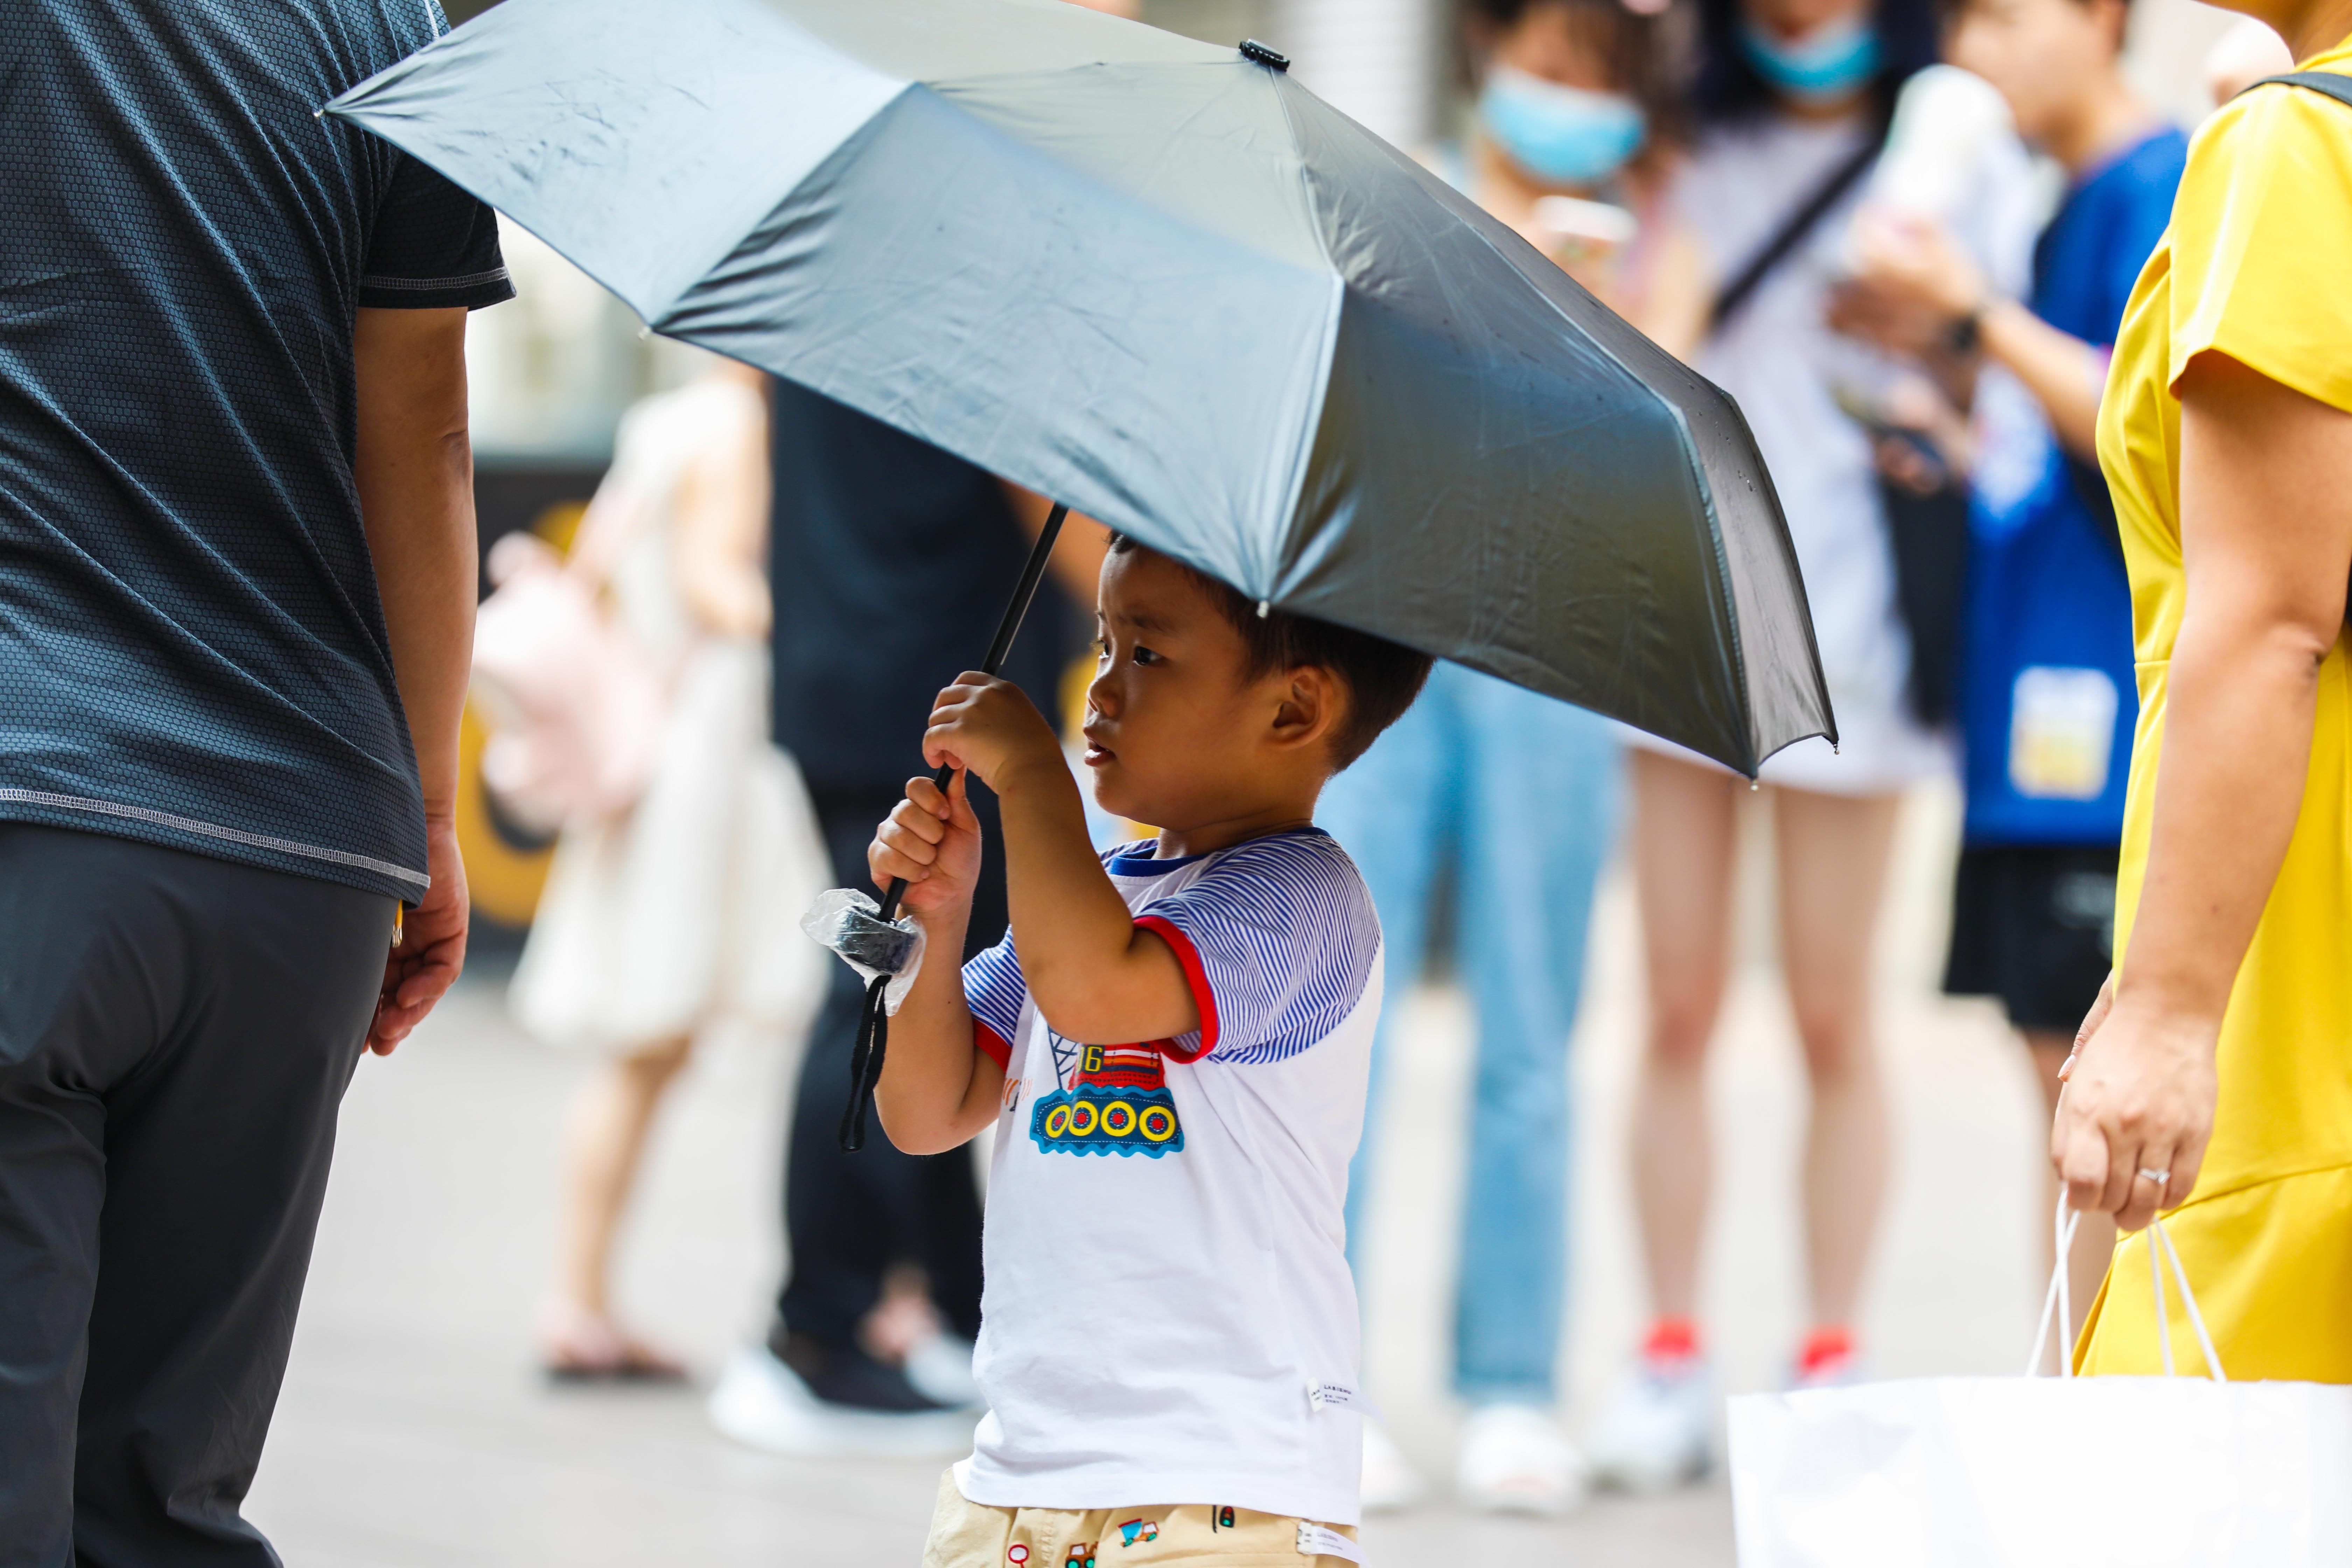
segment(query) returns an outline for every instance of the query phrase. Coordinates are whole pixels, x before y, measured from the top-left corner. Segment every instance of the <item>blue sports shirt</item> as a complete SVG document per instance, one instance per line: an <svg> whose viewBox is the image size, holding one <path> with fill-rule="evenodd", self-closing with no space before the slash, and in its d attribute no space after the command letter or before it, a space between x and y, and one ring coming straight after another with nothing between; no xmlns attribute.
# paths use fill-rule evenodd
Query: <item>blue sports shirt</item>
<svg viewBox="0 0 2352 1568"><path fill-rule="evenodd" d="M427 883L421 795L354 487L354 319L359 307L478 307L510 295L489 209L383 142L315 113L327 100L431 41L446 24L430 0L0 0L0 817L122 836L415 900Z"/></svg>
<svg viewBox="0 0 2352 1568"><path fill-rule="evenodd" d="M1964 614L1960 700L1967 801L1964 836L1970 846L2118 843L2137 707L2129 590L2103 479L2095 465L2069 458L2050 436L2037 411L2006 421L1996 418L1974 481L1971 563ZM2036 246L2031 309L2052 326L2098 346L2113 344L2133 285L2167 226L2188 152L2185 136L2168 126L2133 146L2074 185ZM2013 382L2005 388L2012 402L2027 396Z"/></svg>

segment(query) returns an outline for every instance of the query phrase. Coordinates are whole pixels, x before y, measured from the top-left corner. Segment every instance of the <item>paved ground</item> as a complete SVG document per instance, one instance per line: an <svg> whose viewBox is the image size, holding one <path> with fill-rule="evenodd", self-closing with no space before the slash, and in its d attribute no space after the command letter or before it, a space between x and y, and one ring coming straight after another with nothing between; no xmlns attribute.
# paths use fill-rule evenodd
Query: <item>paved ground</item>
<svg viewBox="0 0 2352 1568"><path fill-rule="evenodd" d="M789 1462L738 1450L704 1426L698 1394L558 1392L532 1376L528 1326L549 1272L554 1137L583 1064L518 1037L488 976L472 982L395 1058L364 1062L344 1110L342 1142L297 1344L270 1448L249 1507L294 1568L889 1564L916 1563L938 1472L936 1464ZM2024 1066L1988 1011L1931 996L1951 801L1939 792L1912 803L1888 942L1884 1038L1896 1089L1902 1162L1865 1327L1876 1369L1888 1374L2010 1370L2032 1327L2035 1109ZM747 1042L721 1042L695 1068L661 1130L635 1228L625 1295L639 1320L709 1372L761 1322L779 1256L772 1219L786 1054ZM1455 994L1439 988L1417 995L1401 1054L1370 1289L1369 1382L1407 1449L1442 1474L1455 1424L1443 1365L1452 1264L1449 1218L1458 1200L1468 1020ZM1760 965L1740 985L1718 1066L1721 1208L1708 1258L1710 1314L1732 1391L1773 1386L1800 1323L1790 1192L1802 1094L1781 1000ZM1577 1313L1568 1331L1570 1421L1589 1420L1641 1311L1616 1128L1639 1017L1630 910L1622 880L1607 890L1578 1050L1580 1121ZM1388 1568L1529 1562L1691 1568L1732 1562L1728 1496L1720 1484L1665 1501L1604 1500L1560 1524L1488 1521L1442 1505L1367 1528L1369 1560Z"/></svg>

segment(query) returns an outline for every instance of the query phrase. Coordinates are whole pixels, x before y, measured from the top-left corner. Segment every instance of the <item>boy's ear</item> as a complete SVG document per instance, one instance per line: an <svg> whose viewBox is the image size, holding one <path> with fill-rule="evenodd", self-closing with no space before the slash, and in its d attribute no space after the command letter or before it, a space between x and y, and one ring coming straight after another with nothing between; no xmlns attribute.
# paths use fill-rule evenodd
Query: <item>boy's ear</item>
<svg viewBox="0 0 2352 1568"><path fill-rule="evenodd" d="M1303 665L1288 671L1282 677L1283 689L1268 739L1281 750L1294 750L1318 745L1329 739L1343 719L1347 697L1342 685L1331 670L1318 665Z"/></svg>

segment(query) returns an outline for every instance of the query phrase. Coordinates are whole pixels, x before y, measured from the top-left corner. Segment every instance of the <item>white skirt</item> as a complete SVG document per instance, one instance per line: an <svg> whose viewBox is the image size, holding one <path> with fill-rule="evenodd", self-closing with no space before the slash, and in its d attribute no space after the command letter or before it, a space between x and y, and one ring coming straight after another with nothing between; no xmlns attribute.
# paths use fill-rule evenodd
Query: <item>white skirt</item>
<svg viewBox="0 0 2352 1568"><path fill-rule="evenodd" d="M827 880L826 857L797 767L766 739L767 673L763 644L705 640L689 652L676 681L655 772L640 801L624 816L564 830L509 993L509 1005L525 1029L550 1043L621 1054L726 1021L781 1034L804 1027L823 996L826 955L798 929L798 918Z"/></svg>

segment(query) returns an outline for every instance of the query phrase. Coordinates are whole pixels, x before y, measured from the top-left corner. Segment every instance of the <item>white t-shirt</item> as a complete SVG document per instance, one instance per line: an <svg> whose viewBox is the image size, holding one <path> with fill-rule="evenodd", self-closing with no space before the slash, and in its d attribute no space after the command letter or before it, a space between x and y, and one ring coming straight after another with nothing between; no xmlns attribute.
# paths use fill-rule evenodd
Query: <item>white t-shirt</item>
<svg viewBox="0 0 2352 1568"><path fill-rule="evenodd" d="M1197 1002L1203 1027L1177 1039L1124 1047L1074 1046L1053 1032L1028 995L1011 936L964 967L979 1048L1008 1066L987 1196L983 1314L974 1372L990 1407L955 1478L964 1498L988 1506L1077 1509L1223 1503L1329 1524L1358 1521L1361 1433L1356 1397L1359 1310L1343 1248L1347 1170L1362 1130L1370 1046L1381 999L1380 922L1359 871L1329 835L1306 828L1182 859L1108 852L1105 866L1138 920L1174 948Z"/></svg>

